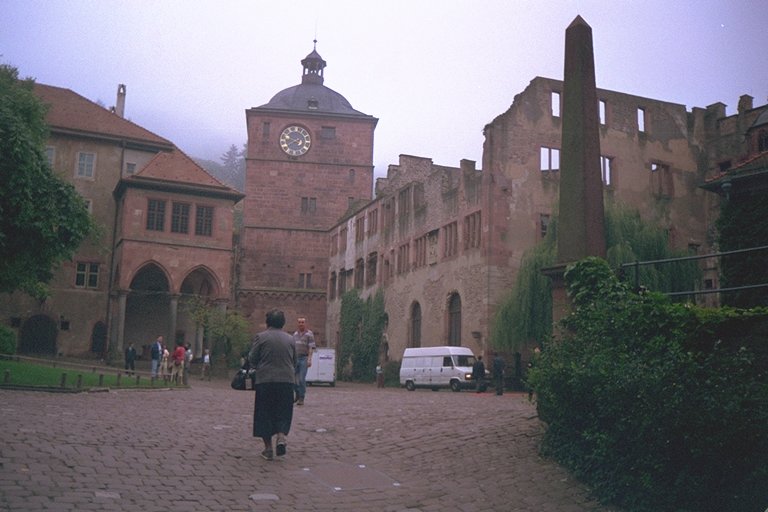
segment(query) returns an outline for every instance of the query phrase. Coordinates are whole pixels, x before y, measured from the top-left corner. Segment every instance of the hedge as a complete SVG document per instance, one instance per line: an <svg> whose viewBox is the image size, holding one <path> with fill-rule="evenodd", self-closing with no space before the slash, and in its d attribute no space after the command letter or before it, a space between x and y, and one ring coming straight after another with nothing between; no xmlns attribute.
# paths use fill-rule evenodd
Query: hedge
<svg viewBox="0 0 768 512"><path fill-rule="evenodd" d="M673 304L660 294L637 295L616 279L605 261L589 258L568 268L565 277L574 310L563 322L559 339L548 344L530 372L530 381L536 392L539 416L547 425L541 451L561 462L592 488L598 499L632 511L763 512L768 504L768 340L768 309L704 309L688 304Z"/></svg>

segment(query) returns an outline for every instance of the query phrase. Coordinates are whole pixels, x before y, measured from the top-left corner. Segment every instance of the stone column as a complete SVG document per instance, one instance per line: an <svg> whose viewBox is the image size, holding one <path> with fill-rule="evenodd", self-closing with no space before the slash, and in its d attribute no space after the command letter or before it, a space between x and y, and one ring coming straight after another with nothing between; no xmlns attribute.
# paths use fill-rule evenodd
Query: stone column
<svg viewBox="0 0 768 512"><path fill-rule="evenodd" d="M560 179L557 259L558 263L571 263L588 256L598 256L604 258L606 254L602 179L601 175L598 103L596 91L591 27L578 15L566 31L563 102L561 160L561 175Z"/></svg>
<svg viewBox="0 0 768 512"><path fill-rule="evenodd" d="M564 288L563 274L567 265L589 256L606 257L602 176L601 178L598 104L596 91L591 27L578 15L566 30L562 122L562 135L560 167L559 210L557 233L557 265L544 271L552 280L553 320L555 324L568 313L570 303Z"/></svg>
<svg viewBox="0 0 768 512"><path fill-rule="evenodd" d="M170 336L168 336L168 346L175 347L177 326L178 310L179 295L171 294L169 303L170 309L170 321L169 325L170 331Z"/></svg>
<svg viewBox="0 0 768 512"><path fill-rule="evenodd" d="M128 292L122 290L118 291L117 300L118 301L117 308L118 309L117 313L116 342L116 348L118 356L122 357L124 346L124 335L127 298Z"/></svg>

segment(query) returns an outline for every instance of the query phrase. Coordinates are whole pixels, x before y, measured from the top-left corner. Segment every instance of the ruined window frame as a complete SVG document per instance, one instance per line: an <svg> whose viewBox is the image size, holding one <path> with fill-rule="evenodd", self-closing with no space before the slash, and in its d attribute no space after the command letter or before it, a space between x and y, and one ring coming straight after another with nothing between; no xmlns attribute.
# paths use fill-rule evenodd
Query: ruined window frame
<svg viewBox="0 0 768 512"><path fill-rule="evenodd" d="M540 146L540 170L542 173L551 172L558 172L560 169L560 148L556 148L545 146Z"/></svg>

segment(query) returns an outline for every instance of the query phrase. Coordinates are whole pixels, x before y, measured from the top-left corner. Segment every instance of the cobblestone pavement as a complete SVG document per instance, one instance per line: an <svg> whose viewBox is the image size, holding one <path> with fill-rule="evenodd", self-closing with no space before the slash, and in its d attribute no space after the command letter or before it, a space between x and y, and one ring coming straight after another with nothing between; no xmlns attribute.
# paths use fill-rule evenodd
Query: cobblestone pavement
<svg viewBox="0 0 768 512"><path fill-rule="evenodd" d="M205 382L194 379L190 389L131 390L69 394L0 390L0 510L17 511L306 511L465 512L490 511L583 512L612 510L590 501L587 490L553 462L539 457L536 448L542 430L534 409L523 395L420 390L378 389L372 385L338 383L336 387L309 387L305 406L296 407L286 456L270 462L260 458L261 442L251 436L253 392L232 390L224 379Z"/></svg>

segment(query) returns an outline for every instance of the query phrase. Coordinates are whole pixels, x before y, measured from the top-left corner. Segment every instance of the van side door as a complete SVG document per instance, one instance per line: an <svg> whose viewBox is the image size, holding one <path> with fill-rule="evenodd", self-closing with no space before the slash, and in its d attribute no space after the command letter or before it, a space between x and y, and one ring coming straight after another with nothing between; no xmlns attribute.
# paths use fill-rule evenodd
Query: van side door
<svg viewBox="0 0 768 512"><path fill-rule="evenodd" d="M453 374L453 362L450 355L444 356L436 356L435 367L432 382L433 385L444 387L449 386L451 378Z"/></svg>

